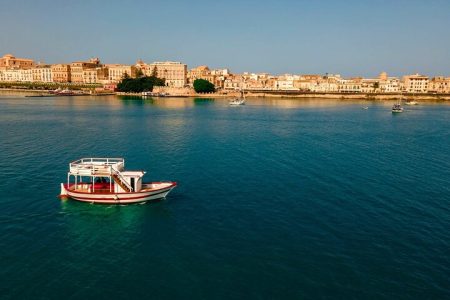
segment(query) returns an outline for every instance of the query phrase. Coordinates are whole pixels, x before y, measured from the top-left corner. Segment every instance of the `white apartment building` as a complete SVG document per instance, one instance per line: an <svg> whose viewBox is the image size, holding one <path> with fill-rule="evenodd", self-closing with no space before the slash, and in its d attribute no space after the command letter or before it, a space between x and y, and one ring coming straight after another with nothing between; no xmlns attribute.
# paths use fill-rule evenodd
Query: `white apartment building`
<svg viewBox="0 0 450 300"><path fill-rule="evenodd" d="M380 80L379 83L379 91L382 93L399 93L401 90L401 84L399 78L395 77L389 77L384 80Z"/></svg>
<svg viewBox="0 0 450 300"><path fill-rule="evenodd" d="M50 66L46 66L44 67L38 67L34 68L30 71L32 71L33 82L53 82L52 70Z"/></svg>
<svg viewBox="0 0 450 300"><path fill-rule="evenodd" d="M280 76L274 80L274 89L277 90L298 90L298 88L294 86L294 81L296 81L300 80L300 76L298 75L293 75L287 74Z"/></svg>
<svg viewBox="0 0 450 300"><path fill-rule="evenodd" d="M338 84L338 91L342 93L360 93L362 89L361 83L361 79L359 78L355 79L341 79Z"/></svg>
<svg viewBox="0 0 450 300"><path fill-rule="evenodd" d="M413 75L408 75L403 77L403 91L407 92L408 93L426 93L428 90L429 77L425 76L417 73Z"/></svg>
<svg viewBox="0 0 450 300"><path fill-rule="evenodd" d="M325 81L318 81L310 84L310 86L309 90L313 92L319 92L323 93L334 92L338 92L339 88L337 82Z"/></svg>
<svg viewBox="0 0 450 300"><path fill-rule="evenodd" d="M11 69L7 70L4 70L0 71L0 81L9 82L33 82L33 74L31 69Z"/></svg>

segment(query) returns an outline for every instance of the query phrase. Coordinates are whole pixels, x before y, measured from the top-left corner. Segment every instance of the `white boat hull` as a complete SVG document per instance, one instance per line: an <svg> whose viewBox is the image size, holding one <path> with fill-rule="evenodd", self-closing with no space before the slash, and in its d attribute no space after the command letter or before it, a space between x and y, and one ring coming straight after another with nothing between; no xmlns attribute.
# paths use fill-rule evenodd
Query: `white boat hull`
<svg viewBox="0 0 450 300"><path fill-rule="evenodd" d="M127 204L140 203L165 198L169 193L177 184L174 182L163 182L161 183L151 183L161 186L160 188L146 189L139 192L119 193L98 193L82 192L78 191L73 188L74 185L67 186L67 184L61 183L61 193L59 197L63 199L71 199L83 202L106 204Z"/></svg>

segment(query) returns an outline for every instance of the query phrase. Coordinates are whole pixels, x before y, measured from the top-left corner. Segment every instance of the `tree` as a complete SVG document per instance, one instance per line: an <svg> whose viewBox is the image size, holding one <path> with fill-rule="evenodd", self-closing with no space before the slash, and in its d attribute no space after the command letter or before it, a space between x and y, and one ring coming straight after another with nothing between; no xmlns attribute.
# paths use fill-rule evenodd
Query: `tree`
<svg viewBox="0 0 450 300"><path fill-rule="evenodd" d="M144 91L152 91L154 86L165 86L165 80L163 79L151 76L150 77L144 76L145 77L135 78L124 77L121 82L117 86L117 90L121 92L127 92L140 93Z"/></svg>
<svg viewBox="0 0 450 300"><path fill-rule="evenodd" d="M157 78L158 76L158 74L156 66L154 66L152 70L151 76Z"/></svg>
<svg viewBox="0 0 450 300"><path fill-rule="evenodd" d="M215 92L215 88L214 84L213 84L207 80L201 79L196 79L193 84L194 90L198 93L204 93Z"/></svg>
<svg viewBox="0 0 450 300"><path fill-rule="evenodd" d="M137 69L136 73L136 77L141 78L139 77L144 77L144 74L141 69Z"/></svg>

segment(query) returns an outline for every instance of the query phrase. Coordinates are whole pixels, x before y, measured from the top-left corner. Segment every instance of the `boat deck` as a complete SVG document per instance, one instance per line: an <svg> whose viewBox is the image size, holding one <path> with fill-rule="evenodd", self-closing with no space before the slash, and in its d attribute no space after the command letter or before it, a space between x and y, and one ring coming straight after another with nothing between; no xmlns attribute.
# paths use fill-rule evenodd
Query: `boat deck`
<svg viewBox="0 0 450 300"><path fill-rule="evenodd" d="M123 171L125 163L123 158L83 158L72 162L69 166L69 173L73 175L90 176L110 176L114 173L118 171Z"/></svg>

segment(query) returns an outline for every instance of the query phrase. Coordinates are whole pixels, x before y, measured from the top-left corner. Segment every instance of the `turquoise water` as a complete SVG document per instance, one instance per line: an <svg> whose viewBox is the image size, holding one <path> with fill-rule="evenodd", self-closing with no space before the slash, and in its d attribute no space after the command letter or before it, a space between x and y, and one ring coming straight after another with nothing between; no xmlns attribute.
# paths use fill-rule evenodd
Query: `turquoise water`
<svg viewBox="0 0 450 300"><path fill-rule="evenodd" d="M250 99L244 107L229 107L226 100L184 99L141 100L99 97L29 98L5 96L0 98L0 294L2 299L299 299L305 298L400 299L442 299L450 297L450 104L432 103L407 108L403 114L391 115L391 103L324 100L290 100ZM173 180L180 184L166 200L143 205L105 206L58 200L59 183L65 180L69 162L84 156L125 157L128 168L148 170L147 180Z"/></svg>

